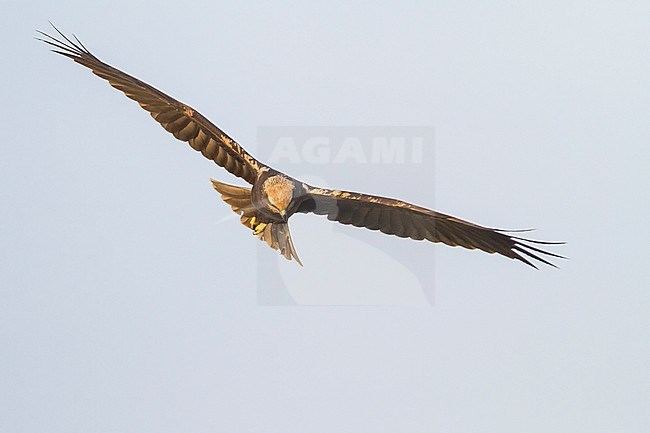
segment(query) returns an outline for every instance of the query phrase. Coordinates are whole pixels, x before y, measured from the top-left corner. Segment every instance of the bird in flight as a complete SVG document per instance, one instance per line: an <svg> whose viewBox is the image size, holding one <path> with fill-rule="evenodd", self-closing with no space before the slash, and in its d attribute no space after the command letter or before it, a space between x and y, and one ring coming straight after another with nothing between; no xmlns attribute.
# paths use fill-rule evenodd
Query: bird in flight
<svg viewBox="0 0 650 433"><path fill-rule="evenodd" d="M220 166L249 183L251 187L234 186L211 179L213 187L240 218L242 224L252 231L254 235L282 254L288 260L295 260L302 266L291 238L288 221L296 213L312 213L340 223L382 232L389 235L481 250L491 254L496 253L522 262L536 268L535 261L557 267L542 256L565 258L532 245L555 245L563 242L542 242L514 236L515 232L485 227L451 216L398 200L359 193L315 187L295 179L264 164L253 157L233 139L193 108L171 97L148 84L113 67L98 59L73 35L74 41L67 37L52 25L61 38L38 31L42 38L37 39L50 45L53 51L71 59L85 67L136 102L145 110L165 129Z"/></svg>

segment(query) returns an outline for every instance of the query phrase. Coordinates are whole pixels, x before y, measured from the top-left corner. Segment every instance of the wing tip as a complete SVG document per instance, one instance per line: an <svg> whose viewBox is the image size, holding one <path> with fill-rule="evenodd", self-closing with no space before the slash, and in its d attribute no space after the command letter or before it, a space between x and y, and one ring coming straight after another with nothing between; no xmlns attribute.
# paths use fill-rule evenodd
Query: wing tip
<svg viewBox="0 0 650 433"><path fill-rule="evenodd" d="M539 270L539 267L522 255L523 254L528 257L539 262L557 269L561 269L557 265L541 257L540 254L559 259L568 260L569 258L528 244L544 245L546 246L563 245L567 243L564 241L543 241L510 235L513 233L524 233L533 231L536 229L511 230L492 228L492 231L508 238L512 244L509 250L511 254L503 254L520 261L534 268Z"/></svg>
<svg viewBox="0 0 650 433"><path fill-rule="evenodd" d="M56 48L53 52L69 57L75 60L88 56L93 57L92 55L75 35L72 35L76 43L70 39L55 26L49 19L48 22L63 40L37 29L36 32L44 38L36 37L34 38Z"/></svg>
<svg viewBox="0 0 650 433"><path fill-rule="evenodd" d="M517 238L509 238L515 243L510 249L512 254L511 258L516 259L539 270L538 266L537 266L525 257L523 255L527 256L531 259L535 260L539 262L557 269L561 269L557 265L542 257L541 254L559 259L568 260L567 257L554 253L529 245L523 242L528 242L541 243L549 245L553 245L564 244L564 242L558 243L535 242L530 240Z"/></svg>

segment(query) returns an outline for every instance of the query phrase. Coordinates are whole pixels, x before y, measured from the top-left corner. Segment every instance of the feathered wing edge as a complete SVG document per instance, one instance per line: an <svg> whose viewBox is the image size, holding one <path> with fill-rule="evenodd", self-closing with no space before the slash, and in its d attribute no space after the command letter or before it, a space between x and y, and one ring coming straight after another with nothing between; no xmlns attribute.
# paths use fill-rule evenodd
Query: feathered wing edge
<svg viewBox="0 0 650 433"><path fill-rule="evenodd" d="M543 258L538 254L561 259L568 259L567 257L547 251L528 244L546 245L550 246L555 245L562 245L567 242L547 241L542 241L512 236L511 233L515 233L533 230L512 230L488 229L500 234L510 239L514 244L512 248L514 255L513 259L519 260L538 270L537 266L520 254L521 253L530 258L558 269L558 266Z"/></svg>
<svg viewBox="0 0 650 433"><path fill-rule="evenodd" d="M126 73L103 62L96 57L73 35L74 42L52 25L62 39L58 39L41 31L37 31L44 38L35 38L51 46L53 52L62 55L91 70L94 74L107 81L110 85L124 93L127 97L137 102L145 110L166 130L172 134L179 140L186 142L195 150L236 176L240 177L253 185L258 173L266 167L255 159L233 139L197 111L146 83Z"/></svg>
<svg viewBox="0 0 650 433"><path fill-rule="evenodd" d="M220 193L222 199L231 206L232 210L240 216L240 220L242 224L253 231L253 234L272 248L279 251L287 260L294 260L303 267L292 240L288 224L276 222L266 223L258 220L252 203L251 188L242 187L225 184L214 179L210 179L215 190Z"/></svg>
<svg viewBox="0 0 650 433"><path fill-rule="evenodd" d="M320 188L308 187L310 199L305 201L299 210L305 213L309 212L321 215L326 215L328 219L344 224L379 231L386 234L416 240L422 240L470 249L478 249L491 254L496 253L512 259L518 260L534 268L538 268L530 259L557 268L556 265L545 259L542 255L564 259L561 255L549 252L530 244L543 245L559 245L565 242L545 242L518 237L511 234L523 231L509 231L485 227L447 215L398 200L358 193Z"/></svg>

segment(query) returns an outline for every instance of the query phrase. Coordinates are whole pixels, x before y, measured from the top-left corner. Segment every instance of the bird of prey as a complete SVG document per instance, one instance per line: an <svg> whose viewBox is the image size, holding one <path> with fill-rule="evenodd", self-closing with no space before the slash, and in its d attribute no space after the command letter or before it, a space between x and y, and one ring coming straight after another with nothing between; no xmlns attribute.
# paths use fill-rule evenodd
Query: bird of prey
<svg viewBox="0 0 650 433"><path fill-rule="evenodd" d="M514 236L514 232L484 227L458 218L394 199L358 193L315 187L295 179L264 164L253 157L233 139L193 108L169 96L150 85L107 64L97 58L73 35L74 42L53 26L60 39L39 31L43 38L37 38L53 47L52 51L67 57L84 66L135 101L165 129L220 166L249 183L251 187L233 186L211 179L213 187L240 217L242 223L256 236L289 260L293 259L302 265L291 238L287 221L296 213L310 213L326 216L329 220L415 240L423 240L499 254L522 262L536 268L533 260L556 267L541 255L564 258L530 244L552 245L560 242L540 242Z"/></svg>

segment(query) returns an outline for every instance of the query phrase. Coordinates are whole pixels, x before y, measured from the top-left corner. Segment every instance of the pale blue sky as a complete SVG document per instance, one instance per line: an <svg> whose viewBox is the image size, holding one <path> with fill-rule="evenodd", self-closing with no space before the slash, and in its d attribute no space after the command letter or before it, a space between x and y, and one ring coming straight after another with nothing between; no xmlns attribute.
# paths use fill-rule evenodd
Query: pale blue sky
<svg viewBox="0 0 650 433"><path fill-rule="evenodd" d="M3 143L0 149L0 431L5 432L460 432L637 432L650 430L650 280L648 272L650 132L650 5L646 2L356 2L284 2L245 4L238 2L3 2ZM391 238L379 241L384 250L410 258L435 273L435 301L433 306L258 306L258 259L277 260L244 230L210 187L208 177L242 184L170 136L131 101L81 67L51 53L34 38L36 29L49 31L47 19L80 38L99 57L197 108L256 155L269 154L257 140L259 127L290 125L423 125L435 128L435 160L428 178L398 175L387 168L280 165L276 168L322 180L335 187L400 197L489 226L538 229L534 237L569 241L556 251L571 257L556 269L535 270L501 257ZM316 217L300 217L291 228L306 269L279 266L286 285L304 297L323 289L323 267L340 269L341 279L329 271L327 283L342 296L362 290L361 305L374 293L368 278L388 281L394 268L376 265L376 252L353 254L326 231L333 224ZM366 239L349 227L335 233L345 239ZM415 299L392 291L385 300Z"/></svg>

